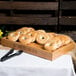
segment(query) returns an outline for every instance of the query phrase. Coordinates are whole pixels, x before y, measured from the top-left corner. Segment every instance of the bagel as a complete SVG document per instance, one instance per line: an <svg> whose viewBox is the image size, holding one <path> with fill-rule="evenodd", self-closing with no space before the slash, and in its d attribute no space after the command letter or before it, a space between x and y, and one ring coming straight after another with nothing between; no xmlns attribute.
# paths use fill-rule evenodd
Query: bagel
<svg viewBox="0 0 76 76"><path fill-rule="evenodd" d="M63 45L65 45L71 42L72 40L69 36L61 34L59 34L58 37L62 42Z"/></svg>
<svg viewBox="0 0 76 76"><path fill-rule="evenodd" d="M45 30L37 30L38 34L39 32L42 33L40 32L45 33Z"/></svg>
<svg viewBox="0 0 76 76"><path fill-rule="evenodd" d="M52 38L56 36L57 36L57 34L52 32L48 32L47 34L51 37L49 38Z"/></svg>
<svg viewBox="0 0 76 76"><path fill-rule="evenodd" d="M25 45L28 44L29 44L34 41L32 39L29 35L24 35L24 34L20 36L19 39L20 42Z"/></svg>
<svg viewBox="0 0 76 76"><path fill-rule="evenodd" d="M47 33L39 31L38 33L37 31L36 42L40 44L45 44L49 39L49 37Z"/></svg>
<svg viewBox="0 0 76 76"><path fill-rule="evenodd" d="M30 31L32 32L28 32L26 35L30 36L33 41L33 43L36 39L37 33L36 31Z"/></svg>
<svg viewBox="0 0 76 76"><path fill-rule="evenodd" d="M20 34L26 34L31 31L34 31L34 29L30 27L31 28L25 27L22 28L16 31L17 32Z"/></svg>
<svg viewBox="0 0 76 76"><path fill-rule="evenodd" d="M7 38L12 41L17 41L20 35L18 32L12 32L8 34Z"/></svg>
<svg viewBox="0 0 76 76"><path fill-rule="evenodd" d="M44 45L44 48L49 51L50 51L53 50L51 51L55 50L61 46L62 46L62 42L59 38L55 37L55 38L51 40Z"/></svg>
<svg viewBox="0 0 76 76"><path fill-rule="evenodd" d="M71 42L71 38L65 35L58 35L44 45L44 48L49 51L58 49L59 48L62 46L67 44Z"/></svg>

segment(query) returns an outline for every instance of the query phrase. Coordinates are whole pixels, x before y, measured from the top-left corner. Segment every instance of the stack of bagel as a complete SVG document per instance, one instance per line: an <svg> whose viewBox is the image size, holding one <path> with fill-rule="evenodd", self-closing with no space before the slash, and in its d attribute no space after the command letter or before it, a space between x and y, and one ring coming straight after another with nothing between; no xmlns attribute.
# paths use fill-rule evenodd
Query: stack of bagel
<svg viewBox="0 0 76 76"><path fill-rule="evenodd" d="M12 41L18 42L24 45L27 45L31 43L36 43L42 45L44 48L45 49L49 51L51 50L55 50L63 46L68 44L73 41L69 36L61 34L59 34L52 32L47 32L44 30L35 30L34 28L28 27L24 27L8 34L7 39L11 40Z"/></svg>

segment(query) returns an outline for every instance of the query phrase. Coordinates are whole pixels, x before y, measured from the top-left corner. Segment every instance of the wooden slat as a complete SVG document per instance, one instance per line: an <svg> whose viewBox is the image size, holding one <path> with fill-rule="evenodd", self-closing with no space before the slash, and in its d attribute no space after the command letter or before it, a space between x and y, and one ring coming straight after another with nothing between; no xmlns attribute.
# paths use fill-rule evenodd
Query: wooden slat
<svg viewBox="0 0 76 76"><path fill-rule="evenodd" d="M12 9L12 6L10 1L0 1L0 9Z"/></svg>
<svg viewBox="0 0 76 76"><path fill-rule="evenodd" d="M15 17L33 17L38 18L43 17L44 18L51 17L53 15L49 14L14 14Z"/></svg>
<svg viewBox="0 0 76 76"><path fill-rule="evenodd" d="M70 10L68 9L72 10L76 10L76 1L62 1L61 4L61 8L60 6L61 9Z"/></svg>
<svg viewBox="0 0 76 76"><path fill-rule="evenodd" d="M60 24L63 25L76 25L76 17L61 17L60 20Z"/></svg>
<svg viewBox="0 0 76 76"><path fill-rule="evenodd" d="M58 3L56 2L13 2L13 9L24 10L24 9L27 10L57 10L58 8Z"/></svg>
<svg viewBox="0 0 76 76"><path fill-rule="evenodd" d="M56 25L57 23L57 18L56 17L46 18L39 18L25 17L0 17L0 24L25 24L29 25L27 24L36 25Z"/></svg>
<svg viewBox="0 0 76 76"><path fill-rule="evenodd" d="M57 10L58 8L58 2L20 2L12 1L14 2L6 1L0 1L0 9L10 9L23 10Z"/></svg>
<svg viewBox="0 0 76 76"><path fill-rule="evenodd" d="M0 13L0 18L2 16L6 16L6 14L2 13Z"/></svg>

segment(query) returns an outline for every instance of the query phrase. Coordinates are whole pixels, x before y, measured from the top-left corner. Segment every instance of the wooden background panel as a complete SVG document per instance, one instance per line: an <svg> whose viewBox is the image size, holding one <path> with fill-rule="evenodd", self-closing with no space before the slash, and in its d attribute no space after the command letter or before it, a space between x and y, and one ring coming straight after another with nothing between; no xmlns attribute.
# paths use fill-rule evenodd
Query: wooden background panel
<svg viewBox="0 0 76 76"><path fill-rule="evenodd" d="M62 25L76 25L76 17L75 16L73 17L62 17L60 18L60 22L58 22Z"/></svg>
<svg viewBox="0 0 76 76"><path fill-rule="evenodd" d="M76 10L76 1L62 1L60 5L61 7L60 6L61 9L70 10Z"/></svg>
<svg viewBox="0 0 76 76"><path fill-rule="evenodd" d="M2 13L0 13L0 18L2 16L6 16L6 14Z"/></svg>
<svg viewBox="0 0 76 76"><path fill-rule="evenodd" d="M12 2L12 5L13 9L24 10L24 9L29 10L57 10L58 8L58 3L56 2Z"/></svg>
<svg viewBox="0 0 76 76"><path fill-rule="evenodd" d="M0 1L0 9L12 9L12 5L10 4L13 4L9 1Z"/></svg>
<svg viewBox="0 0 76 76"><path fill-rule="evenodd" d="M11 1L13 2L9 1L0 1L0 9L11 9L24 10L57 10L58 8L58 2L21 2Z"/></svg>
<svg viewBox="0 0 76 76"><path fill-rule="evenodd" d="M50 18L36 18L32 17L34 18L30 17L0 17L0 24L25 24L30 25L28 24L35 25L57 25L57 18L56 17Z"/></svg>

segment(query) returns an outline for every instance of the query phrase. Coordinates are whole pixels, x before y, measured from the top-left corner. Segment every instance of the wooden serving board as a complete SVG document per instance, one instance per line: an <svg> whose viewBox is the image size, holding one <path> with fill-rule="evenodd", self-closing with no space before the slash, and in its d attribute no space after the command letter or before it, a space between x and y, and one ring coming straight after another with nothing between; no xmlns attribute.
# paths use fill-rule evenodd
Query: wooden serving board
<svg viewBox="0 0 76 76"><path fill-rule="evenodd" d="M72 42L67 45L63 46L58 49L54 51L49 50L51 51L49 51L45 50L43 46L36 43L32 43L28 45L23 45L19 42L9 41L11 40L6 39L6 37L5 37L1 39L1 44L5 46L19 50L21 50L25 52L36 56L50 60L53 60L59 57L60 56L65 54L71 51L75 48L75 42Z"/></svg>

